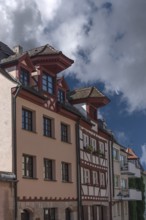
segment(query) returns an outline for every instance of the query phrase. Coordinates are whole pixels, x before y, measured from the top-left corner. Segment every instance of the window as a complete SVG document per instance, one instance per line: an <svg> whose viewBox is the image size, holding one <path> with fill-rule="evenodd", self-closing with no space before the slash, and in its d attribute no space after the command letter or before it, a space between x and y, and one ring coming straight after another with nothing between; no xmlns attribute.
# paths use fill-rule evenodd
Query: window
<svg viewBox="0 0 146 220"><path fill-rule="evenodd" d="M29 84L29 72L25 69L21 69L20 72L20 81L24 86L28 86Z"/></svg>
<svg viewBox="0 0 146 220"><path fill-rule="evenodd" d="M53 119L49 118L48 118L44 116L43 119L43 132L44 136L51 137L53 137Z"/></svg>
<svg viewBox="0 0 146 220"><path fill-rule="evenodd" d="M44 211L44 220L56 220L57 219L56 216L56 208L45 208Z"/></svg>
<svg viewBox="0 0 146 220"><path fill-rule="evenodd" d="M90 170L89 169L85 169L84 167L83 172L83 183L85 184L89 184L90 182Z"/></svg>
<svg viewBox="0 0 146 220"><path fill-rule="evenodd" d="M70 182L71 180L71 165L68 163L62 162L62 181L65 182Z"/></svg>
<svg viewBox="0 0 146 220"><path fill-rule="evenodd" d="M65 92L63 90L59 89L58 92L58 101L62 103L63 102L65 101Z"/></svg>
<svg viewBox="0 0 146 220"><path fill-rule="evenodd" d="M34 171L35 165L35 157L28 155L23 155L22 160L22 166L23 176L25 177L34 178L35 176L35 171L34 173L35 169Z"/></svg>
<svg viewBox="0 0 146 220"><path fill-rule="evenodd" d="M45 157L44 162L44 175L45 179L52 180L56 179L55 178L55 172L54 174L55 170L54 167L55 169L54 165L55 167L55 161L54 160L46 159Z"/></svg>
<svg viewBox="0 0 146 220"><path fill-rule="evenodd" d="M71 220L71 212L70 208L66 208L65 211L65 220Z"/></svg>
<svg viewBox="0 0 146 220"><path fill-rule="evenodd" d="M69 126L65 124L61 123L61 141L65 142L69 142Z"/></svg>
<svg viewBox="0 0 146 220"><path fill-rule="evenodd" d="M114 187L117 188L119 187L119 176L118 175L114 175Z"/></svg>
<svg viewBox="0 0 146 220"><path fill-rule="evenodd" d="M83 134L83 146L85 147L89 146L89 136L85 134Z"/></svg>
<svg viewBox="0 0 146 220"><path fill-rule="evenodd" d="M95 151L97 150L96 143L96 139L92 138L90 138L90 144L93 148L94 152Z"/></svg>
<svg viewBox="0 0 146 220"><path fill-rule="evenodd" d="M126 189L127 187L127 180L122 178L121 181L121 187L122 189Z"/></svg>
<svg viewBox="0 0 146 220"><path fill-rule="evenodd" d="M114 148L113 151L113 159L115 160L119 160L119 150L118 150Z"/></svg>
<svg viewBox="0 0 146 220"><path fill-rule="evenodd" d="M29 131L33 131L33 112L29 110L23 108L22 111L22 128Z"/></svg>
<svg viewBox="0 0 146 220"><path fill-rule="evenodd" d="M49 75L45 73L44 73L42 77L42 90L48 92L48 93L53 94L54 92L53 77L52 77Z"/></svg>
<svg viewBox="0 0 146 220"><path fill-rule="evenodd" d="M105 188L106 184L105 175L106 174L101 172L100 175L100 186L104 188Z"/></svg>
<svg viewBox="0 0 146 220"><path fill-rule="evenodd" d="M99 147L100 153L104 155L105 153L105 144L103 142L99 142Z"/></svg>
<svg viewBox="0 0 146 220"><path fill-rule="evenodd" d="M92 176L93 174L93 185L98 185L99 183L99 179L98 172L97 171L93 171Z"/></svg>
<svg viewBox="0 0 146 220"><path fill-rule="evenodd" d="M124 155L120 155L120 163L122 167L126 165L127 161L126 156Z"/></svg>

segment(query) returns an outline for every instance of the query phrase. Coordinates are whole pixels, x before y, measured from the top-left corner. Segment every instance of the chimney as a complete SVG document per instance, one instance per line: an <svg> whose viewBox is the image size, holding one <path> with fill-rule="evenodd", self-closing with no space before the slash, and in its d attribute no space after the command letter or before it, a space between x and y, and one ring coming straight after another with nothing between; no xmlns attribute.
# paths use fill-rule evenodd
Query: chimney
<svg viewBox="0 0 146 220"><path fill-rule="evenodd" d="M15 46L13 48L14 53L19 54L21 54L23 51L23 47L22 47L19 45Z"/></svg>

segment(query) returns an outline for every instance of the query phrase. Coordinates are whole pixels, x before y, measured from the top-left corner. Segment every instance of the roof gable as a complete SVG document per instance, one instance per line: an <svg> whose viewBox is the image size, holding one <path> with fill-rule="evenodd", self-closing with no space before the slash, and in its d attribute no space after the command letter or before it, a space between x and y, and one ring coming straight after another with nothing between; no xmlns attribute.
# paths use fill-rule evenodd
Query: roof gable
<svg viewBox="0 0 146 220"><path fill-rule="evenodd" d="M65 89L65 90L69 90L69 87L65 79L63 78L65 77L60 77L62 78L58 78L57 81L58 86Z"/></svg>
<svg viewBox="0 0 146 220"><path fill-rule="evenodd" d="M70 92L68 95L69 101L70 101L75 104L78 103L83 103L83 102L92 104L97 107L100 107L108 103L109 103L110 100L96 88L94 87L87 87L89 88L84 88L75 90Z"/></svg>

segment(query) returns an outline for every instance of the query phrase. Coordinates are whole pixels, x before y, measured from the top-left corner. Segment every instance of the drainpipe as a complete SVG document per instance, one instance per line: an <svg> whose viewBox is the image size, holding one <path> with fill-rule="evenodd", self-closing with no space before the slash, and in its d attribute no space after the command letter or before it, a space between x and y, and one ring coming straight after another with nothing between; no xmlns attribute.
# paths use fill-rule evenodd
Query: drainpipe
<svg viewBox="0 0 146 220"><path fill-rule="evenodd" d="M110 216L110 220L112 220L112 199L114 191L113 180L113 152L112 154L113 150L113 136L112 138L109 142L109 151L110 149L109 158L109 198L110 196L109 201L109 208L110 208L109 212Z"/></svg>
<svg viewBox="0 0 146 220"><path fill-rule="evenodd" d="M82 206L81 193L81 171L80 156L80 137L79 128L80 122L79 120L76 124L76 156L77 160L76 158L77 164L77 202L78 214L78 218L76 219L81 220L82 220L82 208L81 210Z"/></svg>
<svg viewBox="0 0 146 220"><path fill-rule="evenodd" d="M12 95L12 146L13 162L12 160L13 171L16 177L16 180L14 184L14 207L15 205L14 210L14 220L17 220L17 138L16 140L17 135L16 132L17 134L16 127L16 99L20 91L21 87L21 85L19 85L16 87L16 91L15 95Z"/></svg>

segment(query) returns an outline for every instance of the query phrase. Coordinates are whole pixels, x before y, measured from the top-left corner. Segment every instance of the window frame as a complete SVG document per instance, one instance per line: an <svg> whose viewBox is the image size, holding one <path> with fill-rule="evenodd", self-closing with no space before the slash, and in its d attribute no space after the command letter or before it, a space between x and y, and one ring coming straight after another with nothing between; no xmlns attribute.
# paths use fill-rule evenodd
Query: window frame
<svg viewBox="0 0 146 220"><path fill-rule="evenodd" d="M105 172L101 172L99 173L100 179L100 187L102 188L106 188L106 176Z"/></svg>
<svg viewBox="0 0 146 220"><path fill-rule="evenodd" d="M128 182L127 179L123 178L121 178L121 182L120 185L121 183L121 188L122 190L126 190L127 188L128 183L127 185Z"/></svg>
<svg viewBox="0 0 146 220"><path fill-rule="evenodd" d="M118 175L114 175L114 188L119 188L120 182L120 176Z"/></svg>
<svg viewBox="0 0 146 220"><path fill-rule="evenodd" d="M52 118L50 118L44 115L43 118L43 135L46 137L54 138L54 119Z"/></svg>
<svg viewBox="0 0 146 220"><path fill-rule="evenodd" d="M21 67L20 70L19 79L22 84L22 85L27 86L29 86L30 82L30 74L28 70L24 68Z"/></svg>
<svg viewBox="0 0 146 220"><path fill-rule="evenodd" d="M35 115L34 111L28 109L24 107L22 107L22 129L29 131L34 131L34 120L35 122L34 117L34 113Z"/></svg>
<svg viewBox="0 0 146 220"><path fill-rule="evenodd" d="M92 172L92 179L93 185L99 185L99 172L94 170Z"/></svg>
<svg viewBox="0 0 146 220"><path fill-rule="evenodd" d="M62 162L61 164L62 168L62 182L68 182L66 183L71 182L71 164L66 162Z"/></svg>
<svg viewBox="0 0 146 220"><path fill-rule="evenodd" d="M54 208L44 208L44 220L56 220L57 218L57 209L53 207ZM46 210L48 213L49 214L46 214ZM52 215L53 213L53 217Z"/></svg>
<svg viewBox="0 0 146 220"><path fill-rule="evenodd" d="M93 151L97 151L97 140L94 138L90 137L90 141L89 139L90 144L93 148Z"/></svg>
<svg viewBox="0 0 146 220"><path fill-rule="evenodd" d="M55 160L50 159L46 158L44 158L44 178L45 180L54 181L55 179Z"/></svg>
<svg viewBox="0 0 146 220"><path fill-rule="evenodd" d="M36 160L35 162L36 158L34 156L26 154L23 154L22 157L22 174L23 178L28 178L32 179L36 178L36 174L35 170L36 168L35 164L36 166Z"/></svg>
<svg viewBox="0 0 146 220"><path fill-rule="evenodd" d="M65 102L65 91L59 88L57 94L57 98L58 102L62 102L61 103Z"/></svg>
<svg viewBox="0 0 146 220"><path fill-rule="evenodd" d="M85 148L89 146L89 135L88 135L84 133L83 134L83 147L85 147Z"/></svg>
<svg viewBox="0 0 146 220"><path fill-rule="evenodd" d="M117 161L119 161L119 150L115 148L113 148L113 159Z"/></svg>
<svg viewBox="0 0 146 220"><path fill-rule="evenodd" d="M91 177L90 170L86 168L83 168L83 184L90 184L91 182Z"/></svg>
<svg viewBox="0 0 146 220"><path fill-rule="evenodd" d="M54 94L54 77L49 74L45 72L43 72L42 75L42 91L46 92L52 95Z"/></svg>
<svg viewBox="0 0 146 220"><path fill-rule="evenodd" d="M66 143L70 143L70 125L64 124L66 123L61 122L61 141Z"/></svg>

